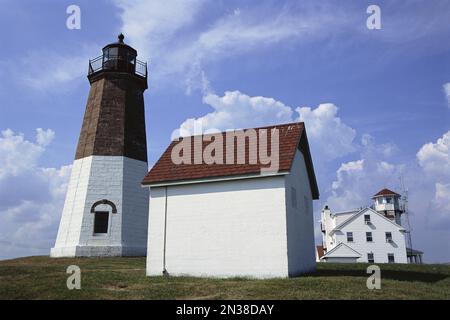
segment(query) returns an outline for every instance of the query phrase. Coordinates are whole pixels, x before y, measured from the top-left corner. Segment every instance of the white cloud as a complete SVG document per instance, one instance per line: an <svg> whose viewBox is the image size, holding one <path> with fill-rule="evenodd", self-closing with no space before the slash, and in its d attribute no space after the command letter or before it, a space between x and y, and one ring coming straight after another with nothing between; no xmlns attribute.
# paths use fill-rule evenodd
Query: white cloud
<svg viewBox="0 0 450 320"><path fill-rule="evenodd" d="M205 131L211 129L216 129L222 131L229 129L233 129L255 127L271 124L284 123L292 121L292 116L293 112L291 108L276 100L260 96L251 97L238 91L228 91L221 97L214 94L209 94L203 97L203 102L212 107L214 111L198 118L190 118L181 124L180 129L182 135L187 135L194 134L194 127L203 128Z"/></svg>
<svg viewBox="0 0 450 320"><path fill-rule="evenodd" d="M361 137L360 159L343 163L336 172L336 177L332 184L329 196L326 201L330 208L335 211L351 209L369 205L371 196L380 190L385 187L398 190L400 182L400 177L405 173L405 166L401 164L395 164L390 161L391 152L386 152L386 149L396 149L396 147L390 144L377 144L375 140L372 136L366 134Z"/></svg>
<svg viewBox="0 0 450 320"><path fill-rule="evenodd" d="M54 241L66 191L67 185L71 170L71 166L63 166L59 168L46 168L39 166L39 160L45 151L45 147L51 143L55 135L52 130L37 129L36 142L26 140L23 134L14 133L11 129L7 129L2 132L0 139L0 259L22 255L47 254L50 247Z"/></svg>
<svg viewBox="0 0 450 320"><path fill-rule="evenodd" d="M92 59L100 54L102 46L97 44L79 45L72 53L61 53L57 51L39 48L28 52L17 62L10 62L10 65L18 66L15 68L10 68L9 73L14 75L15 79L25 85L37 91L60 90L67 90L75 87L75 80L79 81L84 80L88 70L89 59ZM63 85L70 84L70 86Z"/></svg>
<svg viewBox="0 0 450 320"><path fill-rule="evenodd" d="M447 83L443 85L444 93L445 93L448 104L449 109L450 107L450 83Z"/></svg>
<svg viewBox="0 0 450 320"><path fill-rule="evenodd" d="M27 70L22 76L21 81L28 86L37 90L46 90L58 87L59 84L70 83L75 79L80 78L86 73L89 57L85 56L81 57L77 56L69 56L65 57L56 55L49 59L47 63L41 59L35 57L35 55L32 55L23 60L23 70ZM47 57L49 56L43 53L43 56Z"/></svg>
<svg viewBox="0 0 450 320"><path fill-rule="evenodd" d="M209 130L215 130L224 131L230 129L249 128L298 121L305 121L308 137L314 158L322 164L350 153L356 149L353 142L356 133L354 129L343 123L337 115L338 109L334 104L322 104L314 109L306 107L294 109L281 102L269 97L257 96L252 97L238 91L227 91L222 97L211 93L204 96L203 102L212 107L213 111L197 118L189 118L181 124L179 131L174 132L173 139L179 135L191 135L195 133L195 129L201 128L203 132Z"/></svg>
<svg viewBox="0 0 450 320"><path fill-rule="evenodd" d="M334 159L355 151L355 147L353 141L356 135L356 131L341 121L341 119L337 116L338 108L333 104L328 103L319 105L315 110L307 107L297 108L296 111L300 114L299 121L304 121L307 129L308 138L315 142L314 148L319 154L324 156L329 159Z"/></svg>
<svg viewBox="0 0 450 320"><path fill-rule="evenodd" d="M130 39L130 44L138 48L141 59L147 60L152 56L158 56L164 54L166 47L170 45L172 38L177 31L193 22L197 13L205 2L204 0L174 0L158 1L136 0L116 0L115 4L121 10L122 29L127 39Z"/></svg>
<svg viewBox="0 0 450 320"><path fill-rule="evenodd" d="M431 175L437 178L440 177L446 177L450 179L450 131L447 131L442 137L438 139L436 143L428 143L421 147L421 148L417 154L417 158L420 165L428 175Z"/></svg>
<svg viewBox="0 0 450 320"><path fill-rule="evenodd" d="M36 135L37 143L40 145L44 147L50 144L54 138L55 137L55 133L54 131L50 129L44 130L41 128L39 128L35 131L37 131L37 137Z"/></svg>
<svg viewBox="0 0 450 320"><path fill-rule="evenodd" d="M11 129L6 129L1 132L0 139L0 179L10 175L16 176L22 172L32 169L36 166L37 159L41 156L45 149L44 148L43 142L47 142L52 133L54 135L53 131L49 130L44 132L41 128L37 130L37 139L42 142L35 143L25 140L23 134L15 134Z"/></svg>
<svg viewBox="0 0 450 320"><path fill-rule="evenodd" d="M422 170L421 179L422 189L421 191L429 196L431 200L425 202L430 205L423 209L428 211L426 217L426 221L432 228L441 228L450 226L450 130L434 143L433 142L423 145L417 153L417 158L419 165Z"/></svg>
<svg viewBox="0 0 450 320"><path fill-rule="evenodd" d="M307 4L301 4L301 10L285 6L279 6L270 10L262 10L263 6L251 9L240 8L218 16L204 15L197 19L202 14L207 2L202 0L182 1L175 0L161 2L140 0L130 1L116 0L116 4L121 11L122 28L126 36L134 46L138 49L141 59L152 61L152 78L157 83L170 79L168 83L173 84L181 80L181 85L185 85L187 94L196 89L202 90L205 77L205 68L208 63L244 53L279 44L284 41L292 42L310 39L317 39L321 32L325 27L329 30L342 30L338 28L332 29L337 24L346 23L346 12L338 9L330 10L325 6L311 6ZM211 23L204 23L205 27L197 25L199 21L205 22L205 20Z"/></svg>
<svg viewBox="0 0 450 320"><path fill-rule="evenodd" d="M437 223L443 226L443 220L446 226L450 226L450 183L445 184L441 183L435 183L435 196L432 202L432 207L435 211L438 216Z"/></svg>

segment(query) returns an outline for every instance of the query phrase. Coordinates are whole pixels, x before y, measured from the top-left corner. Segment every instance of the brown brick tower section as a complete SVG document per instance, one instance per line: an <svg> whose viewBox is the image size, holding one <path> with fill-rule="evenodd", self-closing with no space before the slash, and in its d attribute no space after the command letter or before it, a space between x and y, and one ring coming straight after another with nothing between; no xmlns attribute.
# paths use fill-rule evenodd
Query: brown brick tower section
<svg viewBox="0 0 450 320"><path fill-rule="evenodd" d="M78 143L75 159L79 159L93 155L110 156L123 156L134 159L147 162L147 156L145 122L144 103L143 93L147 88L146 66L139 72L136 57L135 50L123 43L119 37L119 42L106 46L96 69L95 60L91 61L88 78L91 84L90 90ZM115 56L109 52L114 49Z"/></svg>

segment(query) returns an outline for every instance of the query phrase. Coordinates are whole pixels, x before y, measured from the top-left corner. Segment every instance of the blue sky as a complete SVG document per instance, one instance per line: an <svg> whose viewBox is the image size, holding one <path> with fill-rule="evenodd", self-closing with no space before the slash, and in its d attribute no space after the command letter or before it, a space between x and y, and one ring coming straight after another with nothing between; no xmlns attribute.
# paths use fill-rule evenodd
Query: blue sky
<svg viewBox="0 0 450 320"><path fill-rule="evenodd" d="M425 251L426 262L449 262L450 256L450 84L450 51L450 2L446 1L212 1L200 0L178 1L23 1L1 0L0 28L3 32L0 64L0 259L29 254L46 254L54 241L89 88L86 76L88 60L99 55L104 44L115 41L119 32L125 33L125 41L138 49L138 58L149 63L149 88L145 94L148 149L150 166L156 161L170 140L173 131L179 128L189 129L195 121L202 121L209 128L226 129L301 120L305 121L322 198L314 204L317 214L325 203L335 210L359 207L369 203L371 195L385 186L400 191L399 176L403 175L409 191L414 246ZM81 30L66 29L66 7L76 3L81 9ZM366 28L367 8L371 3L381 7L381 30L370 30Z"/></svg>

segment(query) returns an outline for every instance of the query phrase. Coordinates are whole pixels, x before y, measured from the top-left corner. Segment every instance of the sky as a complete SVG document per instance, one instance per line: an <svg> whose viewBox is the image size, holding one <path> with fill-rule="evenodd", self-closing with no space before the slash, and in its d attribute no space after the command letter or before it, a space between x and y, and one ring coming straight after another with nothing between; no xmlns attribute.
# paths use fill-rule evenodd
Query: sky
<svg viewBox="0 0 450 320"><path fill-rule="evenodd" d="M0 56L0 259L47 254L54 244L89 89L87 78L88 60L100 55L102 46L116 41L118 33L124 32L126 42L138 50L138 59L149 62L149 87L144 96L145 102L149 166L153 165L165 149L176 129L192 129L195 123L202 122L204 129L221 129L244 128L296 121L305 121L321 198L313 203L317 222L323 205L329 205L333 212L370 205L371 197L384 186L402 193L401 176L408 191L413 247L425 252L424 258L427 263L450 262L450 41L450 2L446 0L422 1L350 1L188 0L178 1L114 0L108 1L0 0L0 29L2 33ZM368 29L366 22L370 15L367 11L368 5L379 5L382 29ZM67 29L67 8L71 5L80 6L80 29ZM316 222L316 241L320 245L320 229Z"/></svg>

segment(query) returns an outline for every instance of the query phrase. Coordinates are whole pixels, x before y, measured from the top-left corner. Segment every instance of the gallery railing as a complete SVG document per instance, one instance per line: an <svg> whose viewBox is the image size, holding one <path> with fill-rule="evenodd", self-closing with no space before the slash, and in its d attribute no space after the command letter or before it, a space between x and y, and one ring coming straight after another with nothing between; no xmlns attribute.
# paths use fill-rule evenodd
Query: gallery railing
<svg viewBox="0 0 450 320"><path fill-rule="evenodd" d="M89 69L88 74L90 75L99 71L113 71L126 72L130 73L135 74L141 77L147 78L147 63L140 61L136 59L128 60L121 56L112 56L110 55L106 57L102 55L91 60L89 60Z"/></svg>

